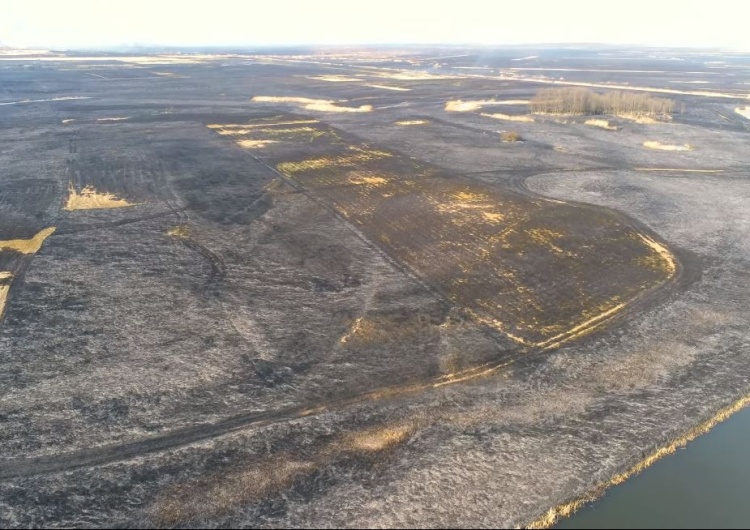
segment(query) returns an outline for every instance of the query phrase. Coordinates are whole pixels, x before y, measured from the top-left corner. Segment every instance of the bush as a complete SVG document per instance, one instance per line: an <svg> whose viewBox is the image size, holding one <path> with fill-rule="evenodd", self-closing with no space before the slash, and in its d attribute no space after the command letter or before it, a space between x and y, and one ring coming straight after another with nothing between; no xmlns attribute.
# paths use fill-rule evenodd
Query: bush
<svg viewBox="0 0 750 530"><path fill-rule="evenodd" d="M517 142L522 140L521 136L518 132L514 131L505 131L500 134L501 141L506 142Z"/></svg>

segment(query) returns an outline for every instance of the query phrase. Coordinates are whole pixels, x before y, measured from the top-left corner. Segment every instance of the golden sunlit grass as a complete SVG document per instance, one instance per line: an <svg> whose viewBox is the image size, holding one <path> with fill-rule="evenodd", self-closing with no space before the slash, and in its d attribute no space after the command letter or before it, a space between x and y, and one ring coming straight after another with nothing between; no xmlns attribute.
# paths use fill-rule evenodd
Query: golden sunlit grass
<svg viewBox="0 0 750 530"><path fill-rule="evenodd" d="M533 521L525 527L532 529L542 529L552 527L559 519L568 517L586 504L592 502L600 497L611 487L622 483L631 477L640 473L662 458L675 453L680 448L684 447L690 442L702 435L707 433L714 427L750 404L750 396L745 396L733 404L717 412L714 416L690 430L667 445L658 449L622 473L616 475L608 481L595 487L590 491L570 501L552 508L539 518Z"/></svg>
<svg viewBox="0 0 750 530"><path fill-rule="evenodd" d="M319 76L308 76L308 79L315 80L330 82L358 82L362 80L359 78L340 75L321 75Z"/></svg>
<svg viewBox="0 0 750 530"><path fill-rule="evenodd" d="M377 187L381 186L387 183L387 179L382 177L374 176L367 176L365 175L361 176L357 175L349 178L349 182L353 184L362 185L367 185Z"/></svg>
<svg viewBox="0 0 750 530"><path fill-rule="evenodd" d="M522 140L521 134L516 131L505 131L500 134L500 138L502 142L509 143L518 142Z"/></svg>
<svg viewBox="0 0 750 530"><path fill-rule="evenodd" d="M271 121L263 123L243 124L209 124L205 126L210 129L219 129L219 131L225 130L240 129L246 130L268 128L270 127L281 126L311 124L319 123L319 120L311 119L306 119L302 120L280 121ZM220 131L219 134L223 134Z"/></svg>
<svg viewBox="0 0 750 530"><path fill-rule="evenodd" d="M202 517L221 515L236 506L264 499L292 486L295 480L311 474L317 467L313 461L283 459L274 459L237 471L232 471L219 475L215 475L204 481L191 484L177 484L166 489L157 499L150 509L151 515L159 526L170 526L182 521L188 521Z"/></svg>
<svg viewBox="0 0 750 530"><path fill-rule="evenodd" d="M598 119L590 119L583 122L588 125L608 130L617 131L618 127L611 125L608 120Z"/></svg>
<svg viewBox="0 0 750 530"><path fill-rule="evenodd" d="M430 122L426 120L401 120L403 121L399 121L395 122L396 125L403 126L422 125L427 124Z"/></svg>
<svg viewBox="0 0 750 530"><path fill-rule="evenodd" d="M397 426L380 427L352 434L345 439L345 445L355 451L368 452L373 452L382 451L404 442L413 433L414 427L407 425L395 425Z"/></svg>
<svg viewBox="0 0 750 530"><path fill-rule="evenodd" d="M189 237L190 233L188 225L183 224L181 225L177 225L172 227L167 230L167 235L180 239L185 239Z"/></svg>
<svg viewBox="0 0 750 530"><path fill-rule="evenodd" d="M325 112L371 112L373 109L372 105L363 105L359 107L347 107L338 105L336 101L332 100L328 100L314 99L302 97L287 97L265 96L254 96L251 101L263 103L290 103L295 104L306 110Z"/></svg>
<svg viewBox="0 0 750 530"><path fill-rule="evenodd" d="M7 300L7 296L10 286L11 285L0 285L0 318L3 316Z"/></svg>
<svg viewBox="0 0 750 530"><path fill-rule="evenodd" d="M299 458L289 453L272 457L221 473L216 473L206 478L166 487L159 495L148 511L159 526L172 526L179 523L223 514L235 507L263 500L289 489L297 482L311 476L317 471L333 464L339 460L342 454L352 454L371 455L386 452L407 441L419 425L418 421L380 426L341 435L320 447L311 457Z"/></svg>
<svg viewBox="0 0 750 530"><path fill-rule="evenodd" d="M448 100L445 105L444 110L451 112L467 112L479 110L482 106L498 104L495 100L477 100L473 101L455 100Z"/></svg>
<svg viewBox="0 0 750 530"><path fill-rule="evenodd" d="M370 84L366 84L362 86L368 87L388 90L395 91L411 91L411 89L409 88L394 86L390 85Z"/></svg>
<svg viewBox="0 0 750 530"><path fill-rule="evenodd" d="M535 121L534 117L529 115L510 115L502 113L491 113L493 114L485 113L479 114L482 116L500 120L518 122L526 122L526 123Z"/></svg>
<svg viewBox="0 0 750 530"><path fill-rule="evenodd" d="M641 240L658 255L660 259L658 261L667 273L670 278L675 274L677 267L675 259L672 253L662 244L647 236L642 234L638 234Z"/></svg>
<svg viewBox="0 0 750 530"><path fill-rule="evenodd" d="M244 148L252 149L256 149L265 147L270 144L277 143L275 140L259 140L244 139L237 141L237 145Z"/></svg>
<svg viewBox="0 0 750 530"><path fill-rule="evenodd" d="M321 169L332 167L344 167L361 164L361 163L382 158L388 158L392 156L390 153L377 150L366 150L360 149L356 154L345 156L318 157L297 162L284 162L277 165L277 169L283 173L290 175L305 171Z"/></svg>
<svg viewBox="0 0 750 530"><path fill-rule="evenodd" d="M50 236L55 231L56 227L49 227L42 230L29 239L0 240L0 251L9 250L19 252L25 254L33 254L38 252L46 238Z"/></svg>
<svg viewBox="0 0 750 530"><path fill-rule="evenodd" d="M72 183L69 183L69 195L64 209L70 211L76 210L105 209L120 208L133 206L136 205L125 200L116 198L113 194L105 192L98 192L91 186L86 186L79 194Z"/></svg>
<svg viewBox="0 0 750 530"><path fill-rule="evenodd" d="M649 149L657 150L670 151L691 151L693 148L688 144L679 145L663 144L658 141L647 141L643 143L643 146Z"/></svg>
<svg viewBox="0 0 750 530"><path fill-rule="evenodd" d="M13 273L10 271L0 271L0 281L7 280L11 279L13 277Z"/></svg>
<svg viewBox="0 0 750 530"><path fill-rule="evenodd" d="M735 108L735 112L745 118L750 119L750 106L745 106L743 107L737 107Z"/></svg>

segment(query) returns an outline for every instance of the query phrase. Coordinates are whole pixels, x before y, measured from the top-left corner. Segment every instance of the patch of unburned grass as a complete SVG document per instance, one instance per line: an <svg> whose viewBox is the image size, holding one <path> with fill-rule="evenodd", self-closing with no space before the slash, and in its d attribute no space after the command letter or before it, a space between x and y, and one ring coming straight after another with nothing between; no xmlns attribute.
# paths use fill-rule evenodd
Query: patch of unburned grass
<svg viewBox="0 0 750 530"><path fill-rule="evenodd" d="M129 119L129 117L107 117L103 118L98 118L97 121L102 122L111 122L124 121Z"/></svg>
<svg viewBox="0 0 750 530"><path fill-rule="evenodd" d="M736 113L747 119L750 119L750 106L745 106L743 107L736 107L735 110Z"/></svg>
<svg viewBox="0 0 750 530"><path fill-rule="evenodd" d="M374 455L385 453L406 442L420 425L418 420L374 427L340 435L333 440L320 446L314 454L304 459L289 453L277 455L221 473L216 473L208 477L167 487L156 499L148 510L155 523L161 526L170 526L224 514L236 507L260 501L279 494L290 488L296 483L310 477L316 472L341 460L341 456L356 455L368 458Z"/></svg>
<svg viewBox="0 0 750 530"><path fill-rule="evenodd" d="M277 143L275 140L261 140L243 139L237 141L237 145L244 148L251 149L257 149L265 147L270 144Z"/></svg>
<svg viewBox="0 0 750 530"><path fill-rule="evenodd" d="M402 126L423 125L427 124L430 122L426 120L401 120L403 121L398 121L394 123L397 125Z"/></svg>
<svg viewBox="0 0 750 530"><path fill-rule="evenodd" d="M694 149L688 144L679 145L669 144L663 144L658 141L647 141L643 143L643 146L649 149L657 150L670 151L691 151Z"/></svg>
<svg viewBox="0 0 750 530"><path fill-rule="evenodd" d="M369 84L362 85L366 87L382 89L394 91L411 91L411 89L410 88L394 86L390 85L370 84Z"/></svg>
<svg viewBox="0 0 750 530"><path fill-rule="evenodd" d="M9 291L10 285L0 285L0 319L4 315L5 307L7 300L7 295Z"/></svg>
<svg viewBox="0 0 750 530"><path fill-rule="evenodd" d="M598 119L589 119L584 122L584 124L604 129L606 130L617 131L618 127L611 124L608 120Z"/></svg>
<svg viewBox="0 0 750 530"><path fill-rule="evenodd" d="M131 203L124 199L119 199L113 194L106 192L98 192L91 186L86 186L79 194L71 182L69 185L69 195L64 209L69 211L78 210L105 209L120 208L134 206L135 204Z"/></svg>
<svg viewBox="0 0 750 530"><path fill-rule="evenodd" d="M50 236L57 229L54 227L49 227L42 230L29 239L0 240L0 251L9 250L19 252L23 254L33 254L38 252L46 238Z"/></svg>
<svg viewBox="0 0 750 530"><path fill-rule="evenodd" d="M294 97L260 96L254 96L251 101L263 103L290 103L295 104L306 110L325 112L371 112L373 109L372 105L364 105L357 107L348 107L339 105L337 101L307 98L303 97Z"/></svg>
<svg viewBox="0 0 750 530"><path fill-rule="evenodd" d="M480 113L481 116L489 117L495 119L507 121L520 122L525 122L527 123L535 121L534 117L530 115L510 115L502 113Z"/></svg>

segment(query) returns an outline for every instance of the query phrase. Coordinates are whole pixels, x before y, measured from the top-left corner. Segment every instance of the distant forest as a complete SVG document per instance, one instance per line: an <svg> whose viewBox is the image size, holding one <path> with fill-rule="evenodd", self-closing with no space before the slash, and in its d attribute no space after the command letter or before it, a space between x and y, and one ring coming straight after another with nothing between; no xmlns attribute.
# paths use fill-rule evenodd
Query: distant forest
<svg viewBox="0 0 750 530"><path fill-rule="evenodd" d="M601 94L585 88L572 87L574 88L550 88L540 89L529 104L529 108L532 113L553 114L596 115L602 114L659 117L669 117L674 109L674 101L669 99L654 97L644 94L632 92L612 91Z"/></svg>

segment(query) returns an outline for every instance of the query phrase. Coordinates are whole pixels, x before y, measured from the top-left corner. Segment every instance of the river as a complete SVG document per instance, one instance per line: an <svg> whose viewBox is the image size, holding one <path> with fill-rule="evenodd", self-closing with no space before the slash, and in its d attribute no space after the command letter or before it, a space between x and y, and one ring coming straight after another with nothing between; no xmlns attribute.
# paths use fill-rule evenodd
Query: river
<svg viewBox="0 0 750 530"><path fill-rule="evenodd" d="M554 528L748 528L750 524L750 408L745 408L674 454L660 460L640 474L607 491L603 497L581 509L570 518L560 521Z"/></svg>

